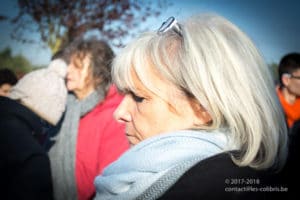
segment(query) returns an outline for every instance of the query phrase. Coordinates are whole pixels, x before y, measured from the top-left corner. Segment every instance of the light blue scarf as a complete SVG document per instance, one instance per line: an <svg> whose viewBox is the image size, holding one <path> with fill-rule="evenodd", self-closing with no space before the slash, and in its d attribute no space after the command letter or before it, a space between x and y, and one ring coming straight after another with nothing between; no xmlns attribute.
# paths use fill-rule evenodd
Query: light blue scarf
<svg viewBox="0 0 300 200"><path fill-rule="evenodd" d="M214 132L186 130L163 134L153 137L141 142L133 147L125 153L116 161L110 165L104 170L103 174L96 177L95 184L97 193L95 199L98 200L110 200L108 199L119 200L148 199L155 199L160 196L177 181L180 176L195 164L204 159L225 151L227 146L227 139L224 133L213 131ZM160 182L159 187L155 187L156 182ZM162 179L163 183L161 184Z"/></svg>

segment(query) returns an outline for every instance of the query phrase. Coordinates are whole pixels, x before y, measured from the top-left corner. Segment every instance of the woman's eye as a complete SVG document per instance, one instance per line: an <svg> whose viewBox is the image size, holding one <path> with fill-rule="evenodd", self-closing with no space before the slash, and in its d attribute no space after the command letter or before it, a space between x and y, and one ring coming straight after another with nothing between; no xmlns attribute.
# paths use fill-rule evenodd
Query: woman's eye
<svg viewBox="0 0 300 200"><path fill-rule="evenodd" d="M134 100L135 101L139 103L142 102L145 98L138 96L132 92L131 91L131 95Z"/></svg>

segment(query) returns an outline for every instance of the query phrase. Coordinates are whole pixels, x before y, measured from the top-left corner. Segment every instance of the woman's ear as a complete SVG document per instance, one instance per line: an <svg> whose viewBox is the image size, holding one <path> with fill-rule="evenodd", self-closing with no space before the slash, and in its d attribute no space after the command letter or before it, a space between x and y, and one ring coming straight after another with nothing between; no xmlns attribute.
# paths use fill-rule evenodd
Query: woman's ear
<svg viewBox="0 0 300 200"><path fill-rule="evenodd" d="M190 103L195 115L195 119L194 124L199 126L200 125L205 125L209 124L212 120L211 116L208 112L196 99L192 99L190 102Z"/></svg>

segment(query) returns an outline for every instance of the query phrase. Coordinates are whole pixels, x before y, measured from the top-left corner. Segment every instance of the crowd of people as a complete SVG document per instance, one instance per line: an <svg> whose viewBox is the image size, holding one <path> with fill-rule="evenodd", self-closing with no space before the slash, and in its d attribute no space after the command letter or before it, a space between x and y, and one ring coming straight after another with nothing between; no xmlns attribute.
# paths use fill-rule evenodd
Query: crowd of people
<svg viewBox="0 0 300 200"><path fill-rule="evenodd" d="M173 199L271 199L280 195L287 197L296 192L296 188L290 181L290 177L297 174L297 157L300 122L300 53L292 52L283 56L278 65L278 85L276 85L264 60L256 47L246 34L228 20L215 14L200 14L179 23L173 16L166 20L158 29L144 33L132 41L116 55L106 41L92 38L75 40L52 57L48 67L32 71L18 80L14 73L8 69L0 70L0 182L1 194L12 199L98 200Z"/></svg>

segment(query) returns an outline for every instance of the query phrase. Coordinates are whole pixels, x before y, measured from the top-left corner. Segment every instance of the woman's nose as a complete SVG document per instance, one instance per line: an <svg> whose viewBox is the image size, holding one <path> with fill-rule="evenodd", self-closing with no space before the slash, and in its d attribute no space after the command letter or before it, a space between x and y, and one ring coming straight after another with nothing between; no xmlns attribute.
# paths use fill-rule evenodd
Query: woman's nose
<svg viewBox="0 0 300 200"><path fill-rule="evenodd" d="M131 121L131 117L129 109L130 108L129 106L130 100L129 102L129 97L130 96L126 95L125 96L119 105L114 112L113 117L114 115L115 120L119 122L120 123L124 123L129 122Z"/></svg>

